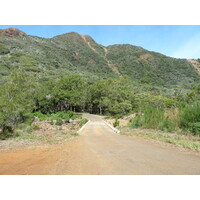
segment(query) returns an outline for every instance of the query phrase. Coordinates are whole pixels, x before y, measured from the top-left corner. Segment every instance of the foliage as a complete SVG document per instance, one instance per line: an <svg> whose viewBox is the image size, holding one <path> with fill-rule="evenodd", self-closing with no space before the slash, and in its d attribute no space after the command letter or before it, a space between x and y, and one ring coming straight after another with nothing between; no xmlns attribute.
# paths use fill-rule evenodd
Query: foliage
<svg viewBox="0 0 200 200"><path fill-rule="evenodd" d="M191 104L187 104L182 107L181 106L180 117L180 126L184 129L189 130L195 134L196 134L200 135L200 101L198 101L196 102Z"/></svg>
<svg viewBox="0 0 200 200"><path fill-rule="evenodd" d="M116 118L113 124L114 127L118 127L119 125L119 120L117 119Z"/></svg>
<svg viewBox="0 0 200 200"><path fill-rule="evenodd" d="M64 122L69 122L70 119L74 120L75 119L80 119L83 117L80 115L78 115L71 111L66 112L62 111L63 112L58 112L50 114L44 114L40 112L37 112L33 113L33 116L38 118L41 121L53 121L55 120L57 124L58 126L58 124L62 124L64 120Z"/></svg>
<svg viewBox="0 0 200 200"><path fill-rule="evenodd" d="M66 112L58 112L54 114L52 114L47 118L52 121L53 120L58 120L56 121L63 120L66 122L69 122L70 119L75 120L73 119L78 119L82 118L81 115L77 115L73 113L75 112L70 111Z"/></svg>
<svg viewBox="0 0 200 200"><path fill-rule="evenodd" d="M32 72L28 72L20 68L15 70L8 76L3 79L0 89L0 128L3 129L4 134L12 132L18 125L27 121L31 122L35 116L40 120L49 120L53 124L62 125L62 123L67 122L71 119L81 118L81 115L77 115L72 111L86 111L91 113L102 114L119 118L129 114L133 112L137 113L136 117L131 121L131 127L137 127L158 129L171 132L180 128L184 130L188 130L195 134L199 134L200 105L199 100L199 88L195 87L191 92L187 94L186 98L179 98L176 95L172 96L159 93L159 91L146 91L133 83L128 76L106 79L93 82L85 79L79 75L62 76L59 78L54 79L44 76L39 76ZM23 56L23 53L15 53L11 54L17 57ZM118 121L116 120L113 126L118 126ZM81 123L85 123L84 119Z"/></svg>
<svg viewBox="0 0 200 200"><path fill-rule="evenodd" d="M95 112L99 112L100 114L105 113L115 116L121 117L131 112L133 107L132 104L134 101L134 96L132 88L132 86L128 77L120 77L120 78L104 80L98 81L92 85L91 90L91 101L93 110L91 111Z"/></svg>
<svg viewBox="0 0 200 200"><path fill-rule="evenodd" d="M195 102L191 104L185 103L180 103L178 108L173 109L175 108L170 109L168 108L162 109L164 108L146 107L144 108L141 113L138 113L136 117L131 120L130 126L133 128L139 128L137 127L148 128L157 129L171 132L176 130L180 128L181 129L187 131L189 131L195 135L200 135L200 101Z"/></svg>
<svg viewBox="0 0 200 200"><path fill-rule="evenodd" d="M177 127L177 123L176 119L170 119L165 112L165 111L163 108L147 107L144 109L144 113L142 113L138 114L135 118L132 119L130 125L132 128L136 128L140 127L144 128L157 129L170 132L176 130L178 126Z"/></svg>
<svg viewBox="0 0 200 200"><path fill-rule="evenodd" d="M9 50L5 45L1 44L0 45L0 55L8 54L10 51Z"/></svg>
<svg viewBox="0 0 200 200"><path fill-rule="evenodd" d="M195 86L187 95L186 100L186 101L190 103L192 102L199 101L200 99L200 85Z"/></svg>
<svg viewBox="0 0 200 200"><path fill-rule="evenodd" d="M145 93L139 93L135 95L135 99L137 106L138 104L140 108L148 107L163 108L173 108L177 107L178 103L177 101L172 99L172 98L165 97L165 96L149 92L147 94L147 92Z"/></svg>
<svg viewBox="0 0 200 200"><path fill-rule="evenodd" d="M40 112L34 112L33 115L34 117L39 119L41 121L45 121L47 119L47 115L44 114Z"/></svg>
<svg viewBox="0 0 200 200"><path fill-rule="evenodd" d="M41 87L39 92L40 94L38 97L37 102L37 106L36 110L40 110L44 113L51 113L60 111L73 110L71 109L76 110L76 108L83 109L85 106L86 101L87 97L87 83L78 75L73 75L69 76L60 78L62 79L51 81L51 79L46 82L41 84Z"/></svg>
<svg viewBox="0 0 200 200"><path fill-rule="evenodd" d="M70 109L74 108L78 106L80 107L84 107L85 106L86 98L86 82L78 75L73 75L71 76L65 77L60 79L60 80L56 86L53 91L53 95L60 108L60 110L66 109Z"/></svg>
<svg viewBox="0 0 200 200"><path fill-rule="evenodd" d="M19 71L13 71L10 76L6 78L0 88L0 128L3 129L3 132L9 131L10 132L19 124L27 120L31 117L30 114L32 110L34 107L34 98L36 91L34 83L34 77L32 74L24 72L24 71L20 69Z"/></svg>

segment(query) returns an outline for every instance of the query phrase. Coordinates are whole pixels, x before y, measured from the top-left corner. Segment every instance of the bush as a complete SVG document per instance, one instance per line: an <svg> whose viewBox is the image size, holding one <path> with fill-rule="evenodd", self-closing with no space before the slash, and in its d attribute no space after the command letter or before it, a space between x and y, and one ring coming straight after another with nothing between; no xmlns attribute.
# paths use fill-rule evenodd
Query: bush
<svg viewBox="0 0 200 200"><path fill-rule="evenodd" d="M140 115L138 115L130 121L130 127L133 128L137 128L142 127L143 123L143 117Z"/></svg>
<svg viewBox="0 0 200 200"><path fill-rule="evenodd" d="M177 125L176 121L171 120L167 117L164 117L162 121L160 123L159 129L163 131L170 132L171 132L177 129Z"/></svg>
<svg viewBox="0 0 200 200"><path fill-rule="evenodd" d="M191 131L195 134L193 135L199 135L200 137L200 122L196 122L198 123L192 123L190 127L191 127Z"/></svg>
<svg viewBox="0 0 200 200"><path fill-rule="evenodd" d="M137 127L148 128L157 129L170 132L176 130L176 129L178 125L176 124L178 124L176 119L169 119L169 117L165 115L165 110L161 108L147 107L144 109L144 113L141 113L131 120L130 125L133 128L139 128Z"/></svg>
<svg viewBox="0 0 200 200"><path fill-rule="evenodd" d="M45 121L47 119L47 115L44 114L40 112L37 112L33 113L33 116L36 117L41 121Z"/></svg>
<svg viewBox="0 0 200 200"><path fill-rule="evenodd" d="M65 122L69 122L70 119L77 119L82 117L79 115L75 115L74 112L70 111L67 112L58 112L54 114L51 114L49 118L51 119L49 120L58 120L56 121L60 120L64 120Z"/></svg>
<svg viewBox="0 0 200 200"><path fill-rule="evenodd" d="M64 120L65 122L69 122L70 119L78 119L83 117L80 115L75 115L74 112L70 111L66 112L60 112L49 114L44 114L40 112L37 112L33 113L33 116L38 118L41 121L49 120L51 121L55 120L60 124L61 124L60 120L62 121Z"/></svg>
<svg viewBox="0 0 200 200"><path fill-rule="evenodd" d="M160 126L160 122L162 122L164 118L164 109L158 108L149 107L145 109L144 116L143 115L144 119L144 123L143 126L144 128L148 128L159 129Z"/></svg>
<svg viewBox="0 0 200 200"><path fill-rule="evenodd" d="M132 108L131 102L126 100L126 101L120 103L116 103L111 106L110 107L108 110L108 112L114 116L121 117L131 112Z"/></svg>
<svg viewBox="0 0 200 200"><path fill-rule="evenodd" d="M117 119L115 119L115 122L113 124L114 127L118 127L119 125L119 120Z"/></svg>
<svg viewBox="0 0 200 200"><path fill-rule="evenodd" d="M184 129L188 130L194 133L195 134L199 134L199 130L200 116L200 101L198 101L192 104L188 104L180 108L180 127Z"/></svg>
<svg viewBox="0 0 200 200"><path fill-rule="evenodd" d="M172 112L173 110L168 109L166 110L161 108L147 107L143 109L143 114L140 114L131 120L130 125L133 128L139 128L137 127L148 128L157 129L171 132L176 130L179 128L189 131L195 135L200 135L200 101L196 101L195 103L191 104L181 103L178 110L177 115ZM174 117L169 118L170 115Z"/></svg>
<svg viewBox="0 0 200 200"><path fill-rule="evenodd" d="M61 121L64 120L66 121L64 122L68 122L70 118L67 112L58 112L54 114L51 114L49 118L51 120L55 120L59 123L61 124Z"/></svg>

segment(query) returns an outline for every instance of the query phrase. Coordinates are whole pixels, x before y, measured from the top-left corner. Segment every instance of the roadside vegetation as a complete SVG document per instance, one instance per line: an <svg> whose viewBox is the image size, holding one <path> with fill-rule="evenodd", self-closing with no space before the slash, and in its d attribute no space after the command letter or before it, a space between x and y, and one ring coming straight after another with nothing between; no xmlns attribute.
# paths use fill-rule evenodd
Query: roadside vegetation
<svg viewBox="0 0 200 200"><path fill-rule="evenodd" d="M143 101L143 107L141 106L135 114L135 117L130 120L127 126L121 128L122 134L127 135L133 135L143 137L143 138L157 140L173 144L177 146L185 148L196 151L200 151L200 86L196 86L183 98L175 98L178 99L175 104L175 102L170 104L166 103L162 104L162 105L154 102L152 105L149 100L146 104Z"/></svg>
<svg viewBox="0 0 200 200"><path fill-rule="evenodd" d="M5 77L1 80L0 93L0 138L3 139L13 136L22 124L28 124L31 129L37 129L37 125L32 127L36 121L42 122L47 122L53 126L61 126L69 123L74 120L78 120L80 125L86 124L86 119L82 119L81 115L75 113L86 112L104 115L115 118L113 125L116 127L120 126L120 118L134 114L134 115L129 121L129 128L155 129L167 132L177 132L184 135L193 135L199 137L200 133L200 86L195 87L187 93L177 93L173 95L165 94L140 88L127 76L96 81L87 80L78 75L62 76L54 79L44 76L38 75L32 72L28 72L21 68L13 70L11 74Z"/></svg>
<svg viewBox="0 0 200 200"><path fill-rule="evenodd" d="M136 115L130 122L130 127L135 128L145 128L156 129L168 132L180 131L180 129L184 135L184 133L188 134L188 132L191 134L200 136L200 107L199 90L196 89L199 87L195 87L190 94L188 94L185 101L179 101L178 100L177 105L173 105L169 107L168 105L158 106L154 104L153 106L148 105L140 108Z"/></svg>
<svg viewBox="0 0 200 200"><path fill-rule="evenodd" d="M44 80L44 77L40 77L31 72L27 72L22 69L18 69L13 71L11 74L3 79L0 89L0 126L2 134L12 133L21 123L32 123L36 117L40 120L48 120L52 123L60 124L61 125L63 121L68 122L73 119L80 118L80 115L73 114L76 112L88 112L112 115L118 117L122 116L132 111L134 102L133 93L130 93L131 89L130 81L126 78L108 79L103 81L91 82L85 80L78 75L72 75L65 77L65 76L58 79L48 79Z"/></svg>
<svg viewBox="0 0 200 200"><path fill-rule="evenodd" d="M121 130L120 134L128 136L135 136L150 140L152 140L152 142L156 141L171 144L184 149L200 152L200 137L196 136L194 136L191 134L190 133L186 134L182 134L179 132L175 132L171 133L153 129L140 129L142 128L133 129L129 127L122 127Z"/></svg>

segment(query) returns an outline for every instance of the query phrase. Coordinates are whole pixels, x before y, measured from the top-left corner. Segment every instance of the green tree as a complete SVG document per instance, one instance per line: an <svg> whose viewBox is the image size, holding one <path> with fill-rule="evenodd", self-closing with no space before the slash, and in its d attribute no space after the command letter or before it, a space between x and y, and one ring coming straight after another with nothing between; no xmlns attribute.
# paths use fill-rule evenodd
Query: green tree
<svg viewBox="0 0 200 200"><path fill-rule="evenodd" d="M122 116L130 112L132 109L134 102L134 96L133 89L132 85L130 81L127 77L119 77L121 78L103 80L96 82L92 87L91 93L92 97L93 109L94 112L98 110L100 114L105 113L113 115L118 115Z"/></svg>
<svg viewBox="0 0 200 200"><path fill-rule="evenodd" d="M87 83L78 75L72 75L70 76L61 78L57 84L54 88L52 93L53 97L57 103L60 110L68 110L68 109L72 110L72 108L75 112L76 107L79 107L84 108L86 103L87 98L86 93L87 95Z"/></svg>
<svg viewBox="0 0 200 200"><path fill-rule="evenodd" d="M33 75L24 71L20 69L18 70L14 70L4 81L0 89L0 126L3 131L4 132L9 131L13 131L18 124L23 122L29 118L30 114L34 107L34 101L35 93L37 92L35 83L35 79Z"/></svg>

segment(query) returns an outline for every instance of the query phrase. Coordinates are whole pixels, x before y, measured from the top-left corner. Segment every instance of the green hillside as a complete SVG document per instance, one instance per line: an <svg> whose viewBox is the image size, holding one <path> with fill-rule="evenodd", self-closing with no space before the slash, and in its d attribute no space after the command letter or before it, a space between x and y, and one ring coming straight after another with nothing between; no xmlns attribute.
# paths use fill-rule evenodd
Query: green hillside
<svg viewBox="0 0 200 200"><path fill-rule="evenodd" d="M199 81L199 75L194 67L185 59L177 59L173 58L157 53L145 50L143 48L130 45L113 45L108 47L108 53L107 55L108 59L115 63L119 70L122 75L129 75L133 79L138 81L142 83L152 84L161 86L180 85L184 87L191 85Z"/></svg>
<svg viewBox="0 0 200 200"><path fill-rule="evenodd" d="M91 80L96 80L123 75L127 75L131 77L132 81L139 84L157 86L190 88L200 82L200 77L198 73L191 63L184 59L177 59L143 49L143 48L131 45L113 45L105 47L96 43L90 36L82 35L73 32L61 35L48 39L23 34L19 34L15 29L16 35L9 36L4 34L0 37L0 75L1 77L9 74L14 68L22 67L27 71L32 71L48 77L59 77L63 75L78 74Z"/></svg>

